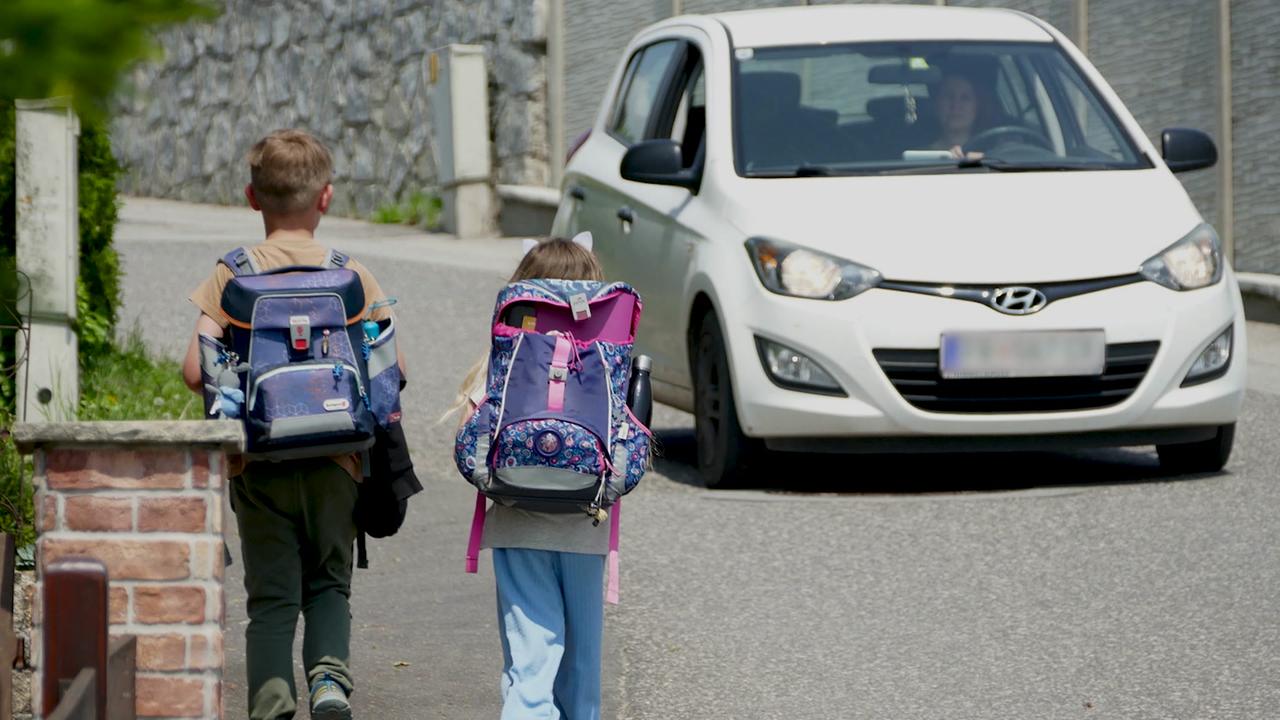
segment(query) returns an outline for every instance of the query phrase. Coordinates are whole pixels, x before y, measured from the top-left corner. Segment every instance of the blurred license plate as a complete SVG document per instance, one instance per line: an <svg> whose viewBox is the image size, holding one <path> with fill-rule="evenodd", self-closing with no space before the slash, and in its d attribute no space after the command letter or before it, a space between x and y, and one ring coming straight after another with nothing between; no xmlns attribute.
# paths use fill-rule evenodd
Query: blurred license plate
<svg viewBox="0 0 1280 720"><path fill-rule="evenodd" d="M1076 331L977 332L942 334L940 353L940 369L943 379L1046 377L1102 375L1105 365L1105 338L1103 330L1080 330Z"/></svg>

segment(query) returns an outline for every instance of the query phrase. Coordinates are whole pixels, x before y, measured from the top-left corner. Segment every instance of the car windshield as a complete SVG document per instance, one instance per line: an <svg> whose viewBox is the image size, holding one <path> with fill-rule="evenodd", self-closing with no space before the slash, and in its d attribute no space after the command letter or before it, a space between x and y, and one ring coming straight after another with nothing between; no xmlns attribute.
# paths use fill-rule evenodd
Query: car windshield
<svg viewBox="0 0 1280 720"><path fill-rule="evenodd" d="M1043 171L1151 168L1091 85L1058 47L1049 43L898 42L735 49L735 165L740 176L777 177L982 171Z"/></svg>

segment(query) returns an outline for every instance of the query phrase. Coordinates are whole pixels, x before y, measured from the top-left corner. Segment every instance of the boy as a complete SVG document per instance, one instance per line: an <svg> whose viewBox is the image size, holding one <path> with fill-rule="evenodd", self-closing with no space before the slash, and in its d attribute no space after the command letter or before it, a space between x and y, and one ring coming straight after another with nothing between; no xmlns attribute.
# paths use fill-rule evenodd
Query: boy
<svg viewBox="0 0 1280 720"><path fill-rule="evenodd" d="M246 633L250 720L293 718L296 710L292 649L298 614L305 616L303 659L310 688L311 717L326 720L351 720L348 697L353 688L349 661L352 548L357 531L353 516L362 472L359 455L348 455L279 462L244 463L240 457L229 461L230 490L241 539L249 622ZM249 250L261 271L293 265L316 266L324 263L328 249L315 241L314 232L333 197L331 156L322 143L305 131L287 129L273 132L255 145L247 156L252 180L244 190L250 206L262 213L266 236L264 243ZM201 392L198 334L221 338L229 321L220 308L221 295L233 272L221 262L189 298L201 311L183 366L184 381L193 391ZM368 304L384 297L375 277L354 258L345 265L359 275ZM384 307L372 312L375 320L386 319L390 311Z"/></svg>

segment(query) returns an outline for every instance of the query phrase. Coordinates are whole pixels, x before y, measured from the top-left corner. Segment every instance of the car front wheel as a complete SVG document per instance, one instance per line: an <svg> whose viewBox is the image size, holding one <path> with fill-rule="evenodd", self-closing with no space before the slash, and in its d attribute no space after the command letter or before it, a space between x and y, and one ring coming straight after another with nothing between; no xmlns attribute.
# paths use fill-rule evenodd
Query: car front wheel
<svg viewBox="0 0 1280 720"><path fill-rule="evenodd" d="M699 471L708 488L724 488L740 486L748 482L750 462L761 454L759 442L745 436L738 421L724 339L715 311L709 311L702 319L696 342L694 403L695 429Z"/></svg>
<svg viewBox="0 0 1280 720"><path fill-rule="evenodd" d="M1231 454L1234 440L1235 423L1219 427L1215 437L1199 442L1179 444L1161 445L1157 447L1158 455L1162 469L1179 474L1218 472L1224 467Z"/></svg>

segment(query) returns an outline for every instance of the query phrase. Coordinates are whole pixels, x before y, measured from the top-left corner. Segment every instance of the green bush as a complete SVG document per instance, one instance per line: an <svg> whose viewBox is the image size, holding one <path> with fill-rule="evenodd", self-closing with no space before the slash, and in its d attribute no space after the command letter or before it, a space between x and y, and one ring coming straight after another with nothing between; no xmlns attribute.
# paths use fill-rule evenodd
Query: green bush
<svg viewBox="0 0 1280 720"><path fill-rule="evenodd" d="M115 186L122 169L112 152L106 130L88 123L82 130L79 141L79 220L80 240L79 281L77 289L77 329L83 367L85 358L105 349L112 339L118 315L121 294L119 260L111 242L118 218L119 202Z"/></svg>
<svg viewBox="0 0 1280 720"><path fill-rule="evenodd" d="M30 459L19 455L7 429L13 425L8 411L0 410L0 428L7 428L0 431L0 531L14 536L16 546L21 547L34 543L34 490L31 482L32 470Z"/></svg>
<svg viewBox="0 0 1280 720"><path fill-rule="evenodd" d="M441 198L437 194L419 191L411 194L407 200L401 203L392 203L381 206L374 213L371 219L374 223L389 224L407 224L433 230L438 227L443 206Z"/></svg>

